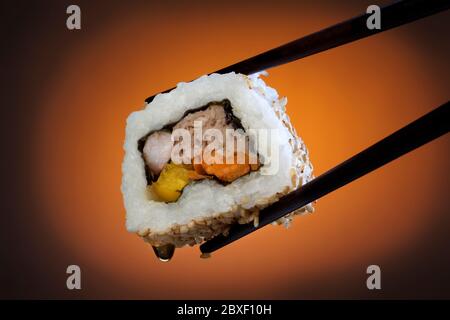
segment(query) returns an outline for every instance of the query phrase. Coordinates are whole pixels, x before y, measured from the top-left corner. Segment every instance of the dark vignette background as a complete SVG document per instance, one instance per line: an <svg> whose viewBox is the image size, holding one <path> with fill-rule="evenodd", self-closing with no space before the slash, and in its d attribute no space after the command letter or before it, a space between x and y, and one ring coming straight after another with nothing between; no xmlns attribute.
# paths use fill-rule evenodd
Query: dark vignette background
<svg viewBox="0 0 450 320"><path fill-rule="evenodd" d="M69 36L63 27L66 16L65 8L73 2L61 1L2 1L0 9L1 20L1 115L2 163L0 241L0 298L114 298L141 297L114 287L114 279L99 272L87 279L96 285L75 293L64 290L65 268L72 254L57 244L58 239L50 232L46 231L46 220L40 219L39 210L31 199L33 190L29 185L30 171L34 169L33 157L28 147L34 120L40 111L36 100L46 82L51 82L67 54L76 49L90 35L85 32L74 33ZM414 249L396 257L389 272L383 275L383 283L392 283L380 294L368 294L364 288L346 284L345 278L323 278L327 285L319 284L305 296L298 293L294 285L284 298L317 298L321 297L348 298L450 298L450 257L448 249L450 242L449 226L450 222L448 195L448 167L442 170L446 182L440 195L443 203L441 212L427 212L439 216L439 222L428 232L433 238L426 239L415 245ZM114 18L129 14L128 8L136 6L158 15L162 9L155 3L148 1L74 1L83 9L83 29L102 28ZM448 35L450 31L449 14L445 13L422 22L419 28L412 28L416 42L437 50L429 49L427 59L438 61L446 71L450 71ZM347 18L353 15L374 1L346 1ZM315 1L314 5L332 11L341 1ZM153 88L147 95L167 88L165 83ZM184 1L169 1L163 7L183 3L188 4ZM313 3L297 1L299 10L304 3ZM239 4L228 1L230 6ZM72 237L83 237L78 233ZM212 70L198 70L203 73ZM193 1L193 6L201 5ZM189 79L173 79L174 83L179 80ZM248 6L259 4L251 2ZM360 280L364 282L363 273Z"/></svg>

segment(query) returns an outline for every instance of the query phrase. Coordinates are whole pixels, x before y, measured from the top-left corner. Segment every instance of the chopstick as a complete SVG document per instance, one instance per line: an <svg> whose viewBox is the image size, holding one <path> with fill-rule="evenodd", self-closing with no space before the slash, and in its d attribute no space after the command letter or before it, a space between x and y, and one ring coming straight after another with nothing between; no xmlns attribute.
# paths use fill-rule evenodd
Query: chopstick
<svg viewBox="0 0 450 320"><path fill-rule="evenodd" d="M327 50L385 31L417 20L446 10L450 8L450 1L446 0L407 0L396 2L381 8L381 29L369 30L366 25L367 18L372 14L363 14L317 32L298 39L245 60L214 72L222 74L234 71L234 72L248 75L281 65ZM145 99L145 103L150 103L156 95ZM174 88L161 92L166 93Z"/></svg>
<svg viewBox="0 0 450 320"><path fill-rule="evenodd" d="M282 198L277 202L260 211L259 224L256 228L253 223L240 225L236 224L231 227L227 236L220 235L211 239L200 246L201 252L205 254L211 253L275 221L289 213L302 207L347 184L415 149L449 132L450 126L450 101L446 103L399 130L311 181L295 191Z"/></svg>

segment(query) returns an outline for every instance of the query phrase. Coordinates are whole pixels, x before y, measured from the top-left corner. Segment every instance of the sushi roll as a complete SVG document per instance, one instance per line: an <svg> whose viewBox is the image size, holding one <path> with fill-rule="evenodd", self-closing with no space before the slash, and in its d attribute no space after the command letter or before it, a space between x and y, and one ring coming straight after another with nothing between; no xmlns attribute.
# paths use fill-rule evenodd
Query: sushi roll
<svg viewBox="0 0 450 320"><path fill-rule="evenodd" d="M238 223L258 223L259 210L275 202L281 197L299 188L313 178L311 165L306 147L292 126L286 112L287 98L279 98L277 91L266 85L259 74L249 76L233 73L213 74L201 77L189 83L180 83L172 91L158 95L140 111L133 112L127 119L124 149L125 155L122 167L122 190L126 212L126 226L128 231L137 234L156 248L179 247L198 244L220 234L226 234L231 225ZM310 204L280 219L277 223L288 226L295 214L314 211Z"/></svg>

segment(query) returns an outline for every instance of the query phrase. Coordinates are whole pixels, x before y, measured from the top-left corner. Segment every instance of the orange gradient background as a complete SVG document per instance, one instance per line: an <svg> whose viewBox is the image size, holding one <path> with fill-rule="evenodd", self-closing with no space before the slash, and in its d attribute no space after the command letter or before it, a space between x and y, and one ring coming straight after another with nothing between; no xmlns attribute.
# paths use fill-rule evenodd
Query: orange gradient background
<svg viewBox="0 0 450 320"><path fill-rule="evenodd" d="M414 285L396 276L412 266L406 263L426 241L432 242L440 224L448 221L449 155L449 136L443 137L319 200L314 214L296 218L290 229L269 226L215 253L211 259L199 259L199 247L178 249L170 264L156 260L150 246L125 230L125 214L120 187L126 117L133 111L142 108L145 97L174 86L179 81L187 81L363 12L370 2L362 1L313 3L288 1L266 2L171 2L163 5L140 2L128 6L116 4L107 14L101 9L89 11L89 4L82 5L83 26L81 31L61 31L57 41L67 44L58 63L47 67L53 69L52 76L41 80L39 93L35 96L27 153L33 160L27 168L29 200L35 208L40 232L51 239L48 255L40 257L50 266L54 260L62 268L57 276L62 282L49 295L53 297L116 298L266 298L340 298L433 296L432 290L413 293ZM432 36L441 27L428 19L270 70L266 82L288 98L287 111L297 131L308 147L316 176L447 101L449 79L448 46L436 44ZM385 275L385 295L369 292L365 287L366 267L371 264L379 264ZM69 264L78 264L82 267L83 289L80 293L64 291L65 268ZM438 21L450 18L446 12ZM406 285L409 291L403 293L401 285Z"/></svg>

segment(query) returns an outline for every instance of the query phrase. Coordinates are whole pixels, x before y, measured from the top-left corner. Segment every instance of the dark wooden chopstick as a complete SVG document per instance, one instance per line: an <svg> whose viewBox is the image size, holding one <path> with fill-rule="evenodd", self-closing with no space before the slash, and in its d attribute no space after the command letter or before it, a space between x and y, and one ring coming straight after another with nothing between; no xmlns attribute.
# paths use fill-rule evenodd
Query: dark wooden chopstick
<svg viewBox="0 0 450 320"><path fill-rule="evenodd" d="M211 253L273 222L289 213L306 205L384 165L409 152L449 132L450 128L450 101L439 107L406 126L356 155L309 182L299 189L289 194L260 212L259 224L256 228L253 223L241 225L237 224L232 226L227 236L220 235L199 246L202 253Z"/></svg>
<svg viewBox="0 0 450 320"><path fill-rule="evenodd" d="M366 22L370 14L363 14L317 32L293 41L217 71L214 73L227 73L232 71L248 75L297 60L317 53L349 43L411 22L449 9L450 5L450 0L406 0L396 2L381 8L381 30L375 29L371 30L367 28ZM149 104L155 96L151 96L145 100ZM164 93L168 92L174 88L162 92Z"/></svg>

